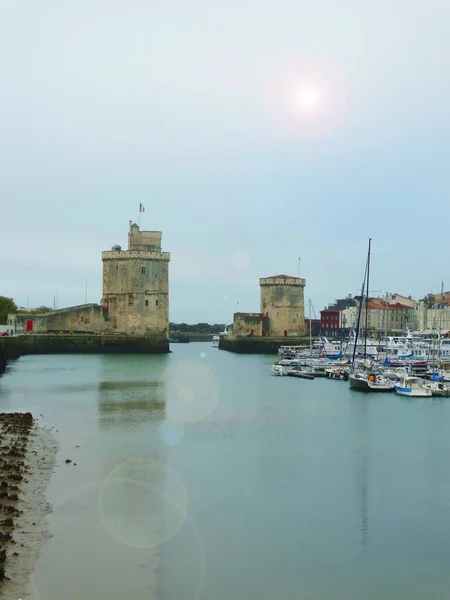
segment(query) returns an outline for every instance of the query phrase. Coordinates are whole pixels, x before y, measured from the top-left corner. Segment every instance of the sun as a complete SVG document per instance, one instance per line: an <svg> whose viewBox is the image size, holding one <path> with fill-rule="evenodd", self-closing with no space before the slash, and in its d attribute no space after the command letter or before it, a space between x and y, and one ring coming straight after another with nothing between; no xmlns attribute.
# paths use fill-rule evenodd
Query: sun
<svg viewBox="0 0 450 600"><path fill-rule="evenodd" d="M311 112L315 110L319 106L321 98L320 91L316 86L309 84L305 84L296 90L294 100L297 107L299 109L303 112Z"/></svg>

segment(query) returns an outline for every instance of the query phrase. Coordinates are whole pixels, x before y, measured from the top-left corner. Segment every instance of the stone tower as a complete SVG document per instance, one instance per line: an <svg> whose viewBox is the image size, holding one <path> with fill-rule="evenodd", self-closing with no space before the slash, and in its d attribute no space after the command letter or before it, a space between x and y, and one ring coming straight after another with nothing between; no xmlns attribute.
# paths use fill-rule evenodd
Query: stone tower
<svg viewBox="0 0 450 600"><path fill-rule="evenodd" d="M277 337L301 335L304 335L306 331L304 317L304 295L305 279L284 275L278 275L260 279L261 301L261 313L269 319L269 335Z"/></svg>
<svg viewBox="0 0 450 600"><path fill-rule="evenodd" d="M128 250L122 251L121 246L115 246L109 251L102 252L103 270L103 297L102 302L116 331L132 334L165 336L168 340L169 332L169 312L168 271L170 254L161 250L162 233L155 231L140 231L139 226L130 221L128 237Z"/></svg>

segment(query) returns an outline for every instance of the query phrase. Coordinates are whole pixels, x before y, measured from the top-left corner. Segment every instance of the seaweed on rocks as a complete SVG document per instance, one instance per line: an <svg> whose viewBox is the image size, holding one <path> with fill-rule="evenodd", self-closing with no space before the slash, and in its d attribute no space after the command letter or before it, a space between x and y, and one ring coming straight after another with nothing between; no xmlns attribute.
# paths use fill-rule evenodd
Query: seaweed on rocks
<svg viewBox="0 0 450 600"><path fill-rule="evenodd" d="M10 545L15 544L12 533L15 527L15 522L13 518L21 514L20 509L13 505L19 501L20 487L10 482L21 482L26 469L24 462L29 434L34 422L31 413L0 413L0 420L0 476L0 513L10 515L0 521L0 582L7 580L5 572L5 564L8 558Z"/></svg>
<svg viewBox="0 0 450 600"><path fill-rule="evenodd" d="M0 413L0 599L5 600L15 600L26 595L25 589L33 572L34 564L39 548L48 536L44 522L51 509L45 498L45 491L55 465L58 443L49 429L41 426L35 421L30 413ZM20 559L16 559L19 555L17 548L20 548Z"/></svg>

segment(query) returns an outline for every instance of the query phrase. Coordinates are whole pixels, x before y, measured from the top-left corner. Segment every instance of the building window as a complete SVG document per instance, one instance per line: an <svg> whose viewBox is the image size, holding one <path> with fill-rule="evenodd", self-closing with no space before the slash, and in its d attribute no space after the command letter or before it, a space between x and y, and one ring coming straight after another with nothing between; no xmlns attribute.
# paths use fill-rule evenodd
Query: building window
<svg viewBox="0 0 450 600"><path fill-rule="evenodd" d="M148 306L148 300L145 300L145 306Z"/></svg>
<svg viewBox="0 0 450 600"><path fill-rule="evenodd" d="M158 306L158 300L156 300L156 306Z"/></svg>
<svg viewBox="0 0 450 600"><path fill-rule="evenodd" d="M141 269L141 273L144 274L145 274L145 266L142 266Z"/></svg>

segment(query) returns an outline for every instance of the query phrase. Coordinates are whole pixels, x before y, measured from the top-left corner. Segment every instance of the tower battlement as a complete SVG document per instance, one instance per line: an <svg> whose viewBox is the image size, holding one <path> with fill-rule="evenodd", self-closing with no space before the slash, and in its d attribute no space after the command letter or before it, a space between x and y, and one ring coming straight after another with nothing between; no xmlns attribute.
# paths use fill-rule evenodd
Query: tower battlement
<svg viewBox="0 0 450 600"><path fill-rule="evenodd" d="M141 231L138 225L130 221L129 225L128 242L128 251L132 252L136 251L153 252L161 252L162 231Z"/></svg>
<svg viewBox="0 0 450 600"><path fill-rule="evenodd" d="M305 287L306 283L305 279L286 275L278 275L265 278L259 278L260 286L266 285L275 286L296 286Z"/></svg>

